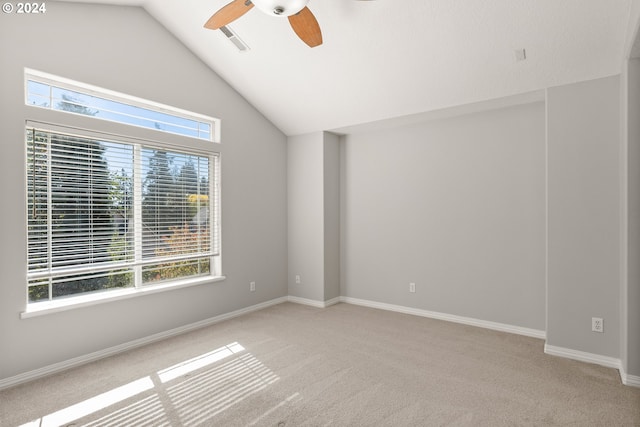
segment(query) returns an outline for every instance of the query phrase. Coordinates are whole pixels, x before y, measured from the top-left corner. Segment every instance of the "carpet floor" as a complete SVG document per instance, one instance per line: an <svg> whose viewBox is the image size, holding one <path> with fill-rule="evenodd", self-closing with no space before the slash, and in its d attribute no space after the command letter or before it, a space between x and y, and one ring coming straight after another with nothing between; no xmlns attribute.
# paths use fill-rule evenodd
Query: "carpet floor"
<svg viewBox="0 0 640 427"><path fill-rule="evenodd" d="M640 426L640 390L622 385L617 370L543 354L543 340L342 303L323 309L290 303L284 303L33 381L0 392L0 426L18 426L276 426Z"/></svg>

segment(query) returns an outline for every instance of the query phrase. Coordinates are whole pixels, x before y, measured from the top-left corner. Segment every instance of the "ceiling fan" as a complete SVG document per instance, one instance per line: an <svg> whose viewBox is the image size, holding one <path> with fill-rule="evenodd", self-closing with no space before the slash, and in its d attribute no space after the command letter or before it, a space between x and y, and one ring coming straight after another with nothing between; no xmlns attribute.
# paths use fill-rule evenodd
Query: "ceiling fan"
<svg viewBox="0 0 640 427"><path fill-rule="evenodd" d="M215 13L204 25L205 28L215 30L227 25L239 18L255 6L268 15L282 17L287 16L292 28L299 38L310 47L315 47L321 45L323 41L321 31L318 23L314 15L306 6L309 0L233 0Z"/></svg>

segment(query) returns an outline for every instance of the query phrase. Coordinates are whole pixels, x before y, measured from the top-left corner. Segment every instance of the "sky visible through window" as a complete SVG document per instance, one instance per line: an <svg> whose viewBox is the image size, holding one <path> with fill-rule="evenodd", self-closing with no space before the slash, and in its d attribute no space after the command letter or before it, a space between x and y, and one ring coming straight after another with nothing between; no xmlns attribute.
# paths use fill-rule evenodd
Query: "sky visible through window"
<svg viewBox="0 0 640 427"><path fill-rule="evenodd" d="M132 125L211 141L211 124L149 109L125 103L90 95L32 80L27 81L27 104L48 109L61 110L90 116L110 121Z"/></svg>

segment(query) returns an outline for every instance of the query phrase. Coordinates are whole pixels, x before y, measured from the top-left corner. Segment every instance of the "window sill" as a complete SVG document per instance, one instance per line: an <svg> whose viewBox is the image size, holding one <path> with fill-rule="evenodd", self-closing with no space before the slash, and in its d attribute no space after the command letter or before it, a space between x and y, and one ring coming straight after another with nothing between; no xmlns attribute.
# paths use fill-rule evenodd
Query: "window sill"
<svg viewBox="0 0 640 427"><path fill-rule="evenodd" d="M55 301L48 301L29 304L26 310L20 314L20 318L23 319L45 315L99 304L167 291L170 290L179 289L209 283L217 282L225 280L226 276L219 276L215 277L206 277L179 281L168 284L151 286L139 288L131 288L119 290L96 293L67 298Z"/></svg>

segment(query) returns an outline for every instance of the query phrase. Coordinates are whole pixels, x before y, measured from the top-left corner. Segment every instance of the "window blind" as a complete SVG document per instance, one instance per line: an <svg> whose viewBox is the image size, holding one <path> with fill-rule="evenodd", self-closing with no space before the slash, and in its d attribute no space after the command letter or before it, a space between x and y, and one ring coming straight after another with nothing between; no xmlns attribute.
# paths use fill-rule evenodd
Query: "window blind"
<svg viewBox="0 0 640 427"><path fill-rule="evenodd" d="M218 197L219 161L217 154L200 154L163 150L141 144L27 127L28 288L30 301L49 300L64 296L115 288L137 287L179 278L211 274L211 257L219 254L219 210Z"/></svg>

